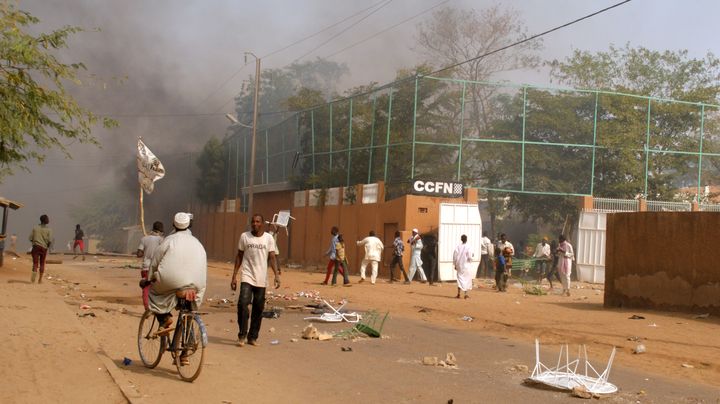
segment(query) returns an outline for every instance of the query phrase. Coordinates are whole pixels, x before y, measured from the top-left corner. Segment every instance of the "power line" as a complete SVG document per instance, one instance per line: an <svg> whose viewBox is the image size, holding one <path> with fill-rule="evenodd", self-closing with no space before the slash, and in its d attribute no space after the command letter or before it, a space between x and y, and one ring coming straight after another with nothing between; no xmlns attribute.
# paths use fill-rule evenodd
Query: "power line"
<svg viewBox="0 0 720 404"><path fill-rule="evenodd" d="M447 70L451 69L456 67L491 55L532 40L577 23L584 20L600 14L625 4L633 0L625 0L621 2L597 11L561 25L524 39L475 57L449 66L444 67L429 74L432 75Z"/></svg>
<svg viewBox="0 0 720 404"><path fill-rule="evenodd" d="M592 13L534 35L525 39L518 41L497 49L487 52L484 54L441 68L430 73L428 75L433 75L438 73L488 56L538 38L558 30L562 29L615 8L630 2L631 0L625 0ZM349 99L353 97L366 95L403 82L414 80L417 76L410 76L367 91L362 93L352 95L336 99L330 102L340 102ZM279 110L260 113L260 116L291 112L287 110ZM308 111L328 103L319 104L303 109L302 111Z"/></svg>
<svg viewBox="0 0 720 404"><path fill-rule="evenodd" d="M373 8L388 0L382 0L376 3L375 3L370 6L355 13L339 21L312 34L298 40L283 47L269 53L261 57L261 59L265 59L300 43L305 41L339 25L344 22Z"/></svg>
<svg viewBox="0 0 720 404"><path fill-rule="evenodd" d="M292 63L294 63L308 55L312 53L316 50L338 37L347 31L360 23L391 3L394 0L388 0L382 4L377 8L365 16L349 26L342 30L337 34L315 47L301 56L295 59Z"/></svg>
<svg viewBox="0 0 720 404"><path fill-rule="evenodd" d="M289 44L267 54L260 58L266 58L281 52L306 40L319 35L319 34L337 26L348 20L373 8L387 0L382 0L349 16L331 25L303 38ZM202 105L215 95L221 90L241 72L249 65L246 63L236 71L230 75L224 82L214 90L199 103L198 106ZM227 104L226 102L223 106Z"/></svg>
<svg viewBox="0 0 720 404"><path fill-rule="evenodd" d="M380 31L355 43L341 49L324 57L325 58L330 58L349 49L361 44L382 34L389 31L414 19L429 12L438 7L451 1L452 0L445 0L412 16L399 22Z"/></svg>

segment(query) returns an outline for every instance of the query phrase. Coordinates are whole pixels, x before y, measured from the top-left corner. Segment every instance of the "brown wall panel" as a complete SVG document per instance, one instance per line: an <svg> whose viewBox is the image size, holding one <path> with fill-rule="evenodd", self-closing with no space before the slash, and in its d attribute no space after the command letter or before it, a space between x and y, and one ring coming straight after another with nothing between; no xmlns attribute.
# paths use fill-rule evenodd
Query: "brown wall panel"
<svg viewBox="0 0 720 404"><path fill-rule="evenodd" d="M636 212L608 214L607 225L605 307L629 307L674 310L690 310L720 314L720 267L712 256L720 236L720 213L712 212Z"/></svg>

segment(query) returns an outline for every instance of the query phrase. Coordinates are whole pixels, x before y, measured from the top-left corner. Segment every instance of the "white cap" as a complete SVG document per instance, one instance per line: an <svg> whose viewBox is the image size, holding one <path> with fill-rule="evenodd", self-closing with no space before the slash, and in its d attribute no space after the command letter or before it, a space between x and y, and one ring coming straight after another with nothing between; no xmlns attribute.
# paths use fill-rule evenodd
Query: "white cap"
<svg viewBox="0 0 720 404"><path fill-rule="evenodd" d="M416 233L420 233L419 232L417 228L413 228L412 231L412 232Z"/></svg>
<svg viewBox="0 0 720 404"><path fill-rule="evenodd" d="M186 229L189 225L192 218L192 215L188 213L183 212L179 212L174 216L174 220L173 223L176 228L180 230Z"/></svg>

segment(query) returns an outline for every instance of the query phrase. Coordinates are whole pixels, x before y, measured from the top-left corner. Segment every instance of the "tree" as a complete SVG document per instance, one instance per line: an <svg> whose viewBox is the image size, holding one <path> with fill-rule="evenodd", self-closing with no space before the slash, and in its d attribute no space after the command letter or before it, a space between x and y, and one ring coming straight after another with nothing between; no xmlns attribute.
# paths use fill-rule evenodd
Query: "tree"
<svg viewBox="0 0 720 404"><path fill-rule="evenodd" d="M699 150L699 135L702 124L704 129L703 152L720 152L720 140L717 135L718 111L713 107L703 110L700 106L663 100L651 100L621 95L601 94L598 103L597 143L599 147L595 164L595 193L606 197L629 198L644 192L645 170L645 145L649 134L650 157L647 172L647 198L671 200L678 187L697 184L698 159L694 156L672 153L686 151L695 152ZM703 58L690 58L687 50L671 51L656 51L641 47L632 48L627 44L623 47L610 46L609 50L594 53L577 50L563 61L554 60L548 63L553 77L561 83L582 87L699 103L717 104L720 99L720 60L710 52ZM703 159L704 184L717 179L720 172L720 159L709 157Z"/></svg>
<svg viewBox="0 0 720 404"><path fill-rule="evenodd" d="M61 63L56 56L56 51L66 48L68 37L83 30L69 26L47 33L33 34L29 33L40 20L26 12L18 9L4 1L0 6L0 111L0 179L13 173L14 168L27 169L26 163L30 161L42 162L45 156L44 151L55 148L70 156L62 140L76 140L83 143L98 144L91 131L98 118L87 110L80 107L67 90L66 83L82 84L77 74L86 68L82 63ZM106 127L116 126L115 121L105 118L102 123Z"/></svg>
<svg viewBox="0 0 720 404"><path fill-rule="evenodd" d="M489 138L492 123L500 117L504 111L498 107L498 98L503 98L499 87L483 83L495 78L499 73L520 69L536 68L541 61L535 53L543 47L540 40L530 41L501 52L480 58L477 57L527 37L526 28L518 11L497 5L481 10L464 10L448 7L435 12L431 19L419 24L417 28L417 37L418 49L428 62L447 66L473 59L472 61L453 68L454 76L475 82L465 86L465 107L468 116L464 120L464 137ZM471 172L484 174L484 186L491 188L499 188L503 168L489 160L463 159L468 162L465 166L466 177L464 181L478 184L477 178L468 177ZM493 210L505 205L499 200L489 201L491 222L490 229L494 233L495 217L503 212ZM473 143L468 146L467 152L468 156L477 155L486 144ZM487 198L504 198L503 193L489 192ZM509 147L501 146L502 152Z"/></svg>
<svg viewBox="0 0 720 404"><path fill-rule="evenodd" d="M213 137L205 144L196 164L200 170L196 185L196 194L199 200L210 205L214 205L223 199L226 193L227 167L227 161L223 145L217 138Z"/></svg>

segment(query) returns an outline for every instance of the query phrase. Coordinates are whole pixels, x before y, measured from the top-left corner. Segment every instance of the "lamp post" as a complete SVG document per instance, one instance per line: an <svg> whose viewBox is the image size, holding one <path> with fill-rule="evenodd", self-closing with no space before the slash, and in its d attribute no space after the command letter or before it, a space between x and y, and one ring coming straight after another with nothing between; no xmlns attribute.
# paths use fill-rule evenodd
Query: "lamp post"
<svg viewBox="0 0 720 404"><path fill-rule="evenodd" d="M249 219L251 220L254 213L253 208L254 186L256 150L256 136L257 128L258 106L258 98L260 82L261 59L251 52L245 52L245 58L249 54L255 58L256 63L255 82L253 102L253 116L251 146L250 167L249 172L250 170L248 205L248 211Z"/></svg>
<svg viewBox="0 0 720 404"><path fill-rule="evenodd" d="M251 219L253 214L254 184L255 175L256 145L257 122L258 112L258 100L260 81L261 59L251 52L245 52L245 59L247 63L247 55L250 55L255 58L256 63L255 82L253 101L253 118L252 127L251 150L249 174L248 195L248 215L250 215L249 220ZM235 124L246 127L250 126L240 123L232 114L225 114L226 117Z"/></svg>

